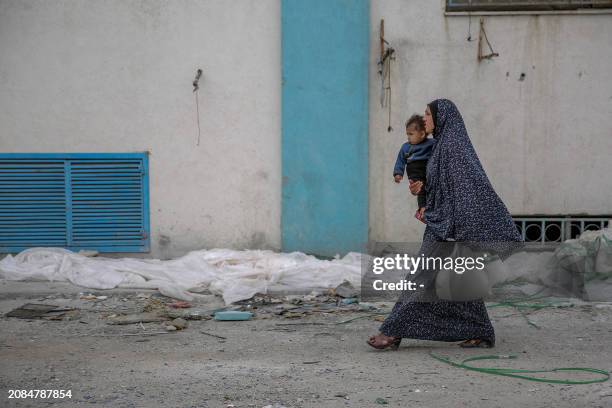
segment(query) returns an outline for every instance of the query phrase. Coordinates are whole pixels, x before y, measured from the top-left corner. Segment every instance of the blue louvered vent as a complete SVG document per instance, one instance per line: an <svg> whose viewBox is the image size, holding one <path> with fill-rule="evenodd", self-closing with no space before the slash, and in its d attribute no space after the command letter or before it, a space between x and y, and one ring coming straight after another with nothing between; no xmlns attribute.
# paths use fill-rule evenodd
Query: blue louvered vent
<svg viewBox="0 0 612 408"><path fill-rule="evenodd" d="M67 246L67 232L65 182L65 165L64 160L33 160L1 159L0 164L0 246L4 252L8 252L6 247L14 247L18 248L34 246Z"/></svg>
<svg viewBox="0 0 612 408"><path fill-rule="evenodd" d="M131 154L0 154L0 252L17 252L26 248L41 246L59 246L75 250L84 249L95 249L102 252L147 252L149 248L148 185L148 161L145 153Z"/></svg>

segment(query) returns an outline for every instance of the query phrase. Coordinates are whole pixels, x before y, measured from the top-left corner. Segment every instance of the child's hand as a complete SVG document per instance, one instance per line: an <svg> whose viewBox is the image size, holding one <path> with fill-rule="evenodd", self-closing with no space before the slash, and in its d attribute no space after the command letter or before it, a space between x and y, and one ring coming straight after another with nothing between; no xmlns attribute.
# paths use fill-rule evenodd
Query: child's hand
<svg viewBox="0 0 612 408"><path fill-rule="evenodd" d="M403 176L398 174L394 176L394 179L395 183L400 183L401 179L402 181Z"/></svg>

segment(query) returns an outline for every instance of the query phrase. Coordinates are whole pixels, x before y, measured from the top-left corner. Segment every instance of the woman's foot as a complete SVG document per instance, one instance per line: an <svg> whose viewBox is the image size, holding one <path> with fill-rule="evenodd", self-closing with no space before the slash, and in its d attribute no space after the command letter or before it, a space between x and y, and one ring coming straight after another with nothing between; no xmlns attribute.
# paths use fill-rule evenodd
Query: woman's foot
<svg viewBox="0 0 612 408"><path fill-rule="evenodd" d="M371 347L378 349L384 349L388 348L397 349L399 346L402 338L398 337L386 336L382 334L377 334L379 335L371 336L367 342Z"/></svg>
<svg viewBox="0 0 612 408"><path fill-rule="evenodd" d="M493 345L490 341L486 340L476 339L469 339L471 340L466 340L458 345L463 348L491 348L494 346Z"/></svg>

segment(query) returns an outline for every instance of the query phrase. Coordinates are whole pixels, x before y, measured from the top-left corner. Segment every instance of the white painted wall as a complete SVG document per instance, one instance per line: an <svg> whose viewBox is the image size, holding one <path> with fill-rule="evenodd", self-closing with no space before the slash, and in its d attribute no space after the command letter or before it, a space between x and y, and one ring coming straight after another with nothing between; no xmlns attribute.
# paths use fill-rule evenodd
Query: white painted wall
<svg viewBox="0 0 612 408"><path fill-rule="evenodd" d="M279 0L145 0L63 0L0 0L0 150L4 152L113 152L150 151L150 198L152 257L172 257L193 249L216 247L278 248L280 244L280 6ZM201 142L196 146L196 107L191 83L198 67L204 70L200 91Z"/></svg>
<svg viewBox="0 0 612 408"><path fill-rule="evenodd" d="M150 151L152 257L171 257L199 247L280 248L280 147L280 2L276 0L126 0L0 0L0 150L4 152L105 152ZM444 96L455 101L464 117L470 136L494 186L513 214L612 214L612 15L495 16L486 18L487 33L500 58L477 63L477 41L467 42L468 17L444 17L442 1L371 0L370 145L370 239L380 241L418 241L423 227L411 217L417 205L405 182L397 186L390 177L397 151L405 139L403 123L410 114L423 111L427 101ZM386 36L398 53L392 71L393 133L386 132L386 112L379 106L380 84L376 63L379 55L378 24L385 17ZM191 83L197 67L204 70L200 93L201 143L196 145L195 103ZM472 17L472 38L478 37L478 17Z"/></svg>
<svg viewBox="0 0 612 408"><path fill-rule="evenodd" d="M424 227L412 217L416 207L416 199L408 193L407 183L395 184L392 179L392 169L398 149L405 140L403 124L412 112L422 113L430 100L443 97L454 100L464 118L469 134L492 183L512 214L612 214L612 40L612 14L586 15L490 16L484 21L488 37L499 57L478 63L477 59L478 17L472 17L472 42L466 42L469 17L444 17L444 1L371 0L370 142L370 238L377 241L419 241ZM397 57L392 66L392 133L387 133L387 112L380 107L380 78L374 65L379 57L379 26L381 17L385 19L385 37L396 50ZM520 73L525 73L525 80L519 81Z"/></svg>

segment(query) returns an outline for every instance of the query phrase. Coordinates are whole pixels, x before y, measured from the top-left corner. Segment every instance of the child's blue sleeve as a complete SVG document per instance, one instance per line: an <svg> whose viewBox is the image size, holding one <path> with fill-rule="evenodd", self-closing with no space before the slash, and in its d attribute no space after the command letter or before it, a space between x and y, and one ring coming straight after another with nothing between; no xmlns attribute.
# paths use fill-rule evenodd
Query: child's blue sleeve
<svg viewBox="0 0 612 408"><path fill-rule="evenodd" d="M399 175L403 176L405 171L406 164L405 155L405 150L406 144L404 144L399 150L394 169L393 175Z"/></svg>

